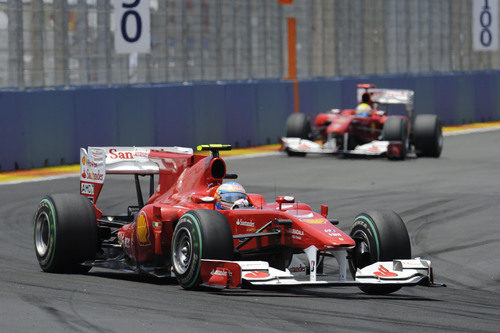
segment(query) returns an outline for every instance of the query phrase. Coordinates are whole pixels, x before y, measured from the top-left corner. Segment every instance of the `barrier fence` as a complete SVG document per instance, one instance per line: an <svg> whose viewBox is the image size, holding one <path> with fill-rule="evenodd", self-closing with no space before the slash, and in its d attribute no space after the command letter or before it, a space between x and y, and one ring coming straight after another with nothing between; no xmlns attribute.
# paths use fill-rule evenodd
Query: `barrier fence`
<svg viewBox="0 0 500 333"><path fill-rule="evenodd" d="M278 142L284 133L285 121L294 108L293 85L291 81L277 80L265 80L249 82L229 82L189 84L172 84L106 88L79 88L47 90L3 91L0 95L2 121L0 125L0 170L22 169L69 163L78 163L79 148L89 146L131 145L186 146L194 147L199 144L219 142L241 147ZM454 124L500 120L500 71L466 74L370 76L359 78L300 80L300 111L311 115L334 108L349 108L355 105L356 84L360 82L372 82L383 88L415 89L415 113L437 113L445 124Z"/></svg>

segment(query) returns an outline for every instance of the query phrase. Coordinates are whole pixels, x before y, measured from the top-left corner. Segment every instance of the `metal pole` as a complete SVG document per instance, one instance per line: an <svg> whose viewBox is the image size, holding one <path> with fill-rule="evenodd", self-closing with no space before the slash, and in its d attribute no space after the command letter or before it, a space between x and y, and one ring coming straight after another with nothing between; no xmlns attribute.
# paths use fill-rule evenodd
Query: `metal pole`
<svg viewBox="0 0 500 333"><path fill-rule="evenodd" d="M89 60L88 39L87 35L88 31L87 12L87 0L79 0L77 6L77 14L76 33L78 37L78 56L79 78L79 83L84 85L89 83L90 79L89 66Z"/></svg>
<svg viewBox="0 0 500 333"><path fill-rule="evenodd" d="M43 29L44 25L44 15L43 0L33 0L31 4L31 39L32 59L32 63L30 67L31 86L38 87L42 87L45 85L44 78L44 52L43 48L44 42L44 33Z"/></svg>
<svg viewBox="0 0 500 333"><path fill-rule="evenodd" d="M248 31L247 38L247 42L248 40L247 47L247 79L252 79L253 77L252 62L252 50L253 52L252 43L252 37L254 33L256 33L252 28L251 22L252 14L252 9L249 0L247 0L247 33Z"/></svg>
<svg viewBox="0 0 500 333"><path fill-rule="evenodd" d="M222 77L222 23L222 9L221 0L217 0L216 5L215 21L216 27L216 47L215 51L216 57L216 78L221 81Z"/></svg>
<svg viewBox="0 0 500 333"><path fill-rule="evenodd" d="M9 58L9 85L11 84L20 89L25 89L24 76L24 59L23 36L23 14L22 16L23 5L22 1L14 0L9 0L8 5L8 28Z"/></svg>
<svg viewBox="0 0 500 333"><path fill-rule="evenodd" d="M233 79L239 79L238 63L237 54L238 53L237 46L237 34L236 23L237 5L237 1L231 1L233 10L232 13L233 13L232 18L233 18L232 23L232 34L233 38L232 40L233 48L232 46L233 54Z"/></svg>

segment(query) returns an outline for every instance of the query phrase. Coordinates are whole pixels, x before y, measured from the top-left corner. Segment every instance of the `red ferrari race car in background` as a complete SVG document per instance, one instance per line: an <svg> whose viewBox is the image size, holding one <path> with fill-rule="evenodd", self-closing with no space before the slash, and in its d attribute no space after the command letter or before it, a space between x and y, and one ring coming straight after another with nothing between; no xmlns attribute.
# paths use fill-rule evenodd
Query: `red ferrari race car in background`
<svg viewBox="0 0 500 333"><path fill-rule="evenodd" d="M237 175L227 173L225 161L219 157L219 150L230 150L229 145L202 145L197 150L211 150L211 156L194 154L191 148L169 147L91 147L81 150L80 194L53 194L41 199L34 218L34 242L36 255L43 272L87 272L93 267L130 270L159 277L175 276L182 287L192 289L202 286L225 288L252 286L357 286L366 293L387 294L406 286L435 286L430 260L411 258L410 240L404 223L396 213L386 210L368 211L357 215L348 235L337 228L338 220L328 218L328 206L322 205L320 214L315 212L307 204L298 202L292 196L278 196L275 202L267 202L259 194L246 194L245 205L235 205L227 209L220 209L214 194L224 179L236 179ZM96 205L107 174L134 174L138 204L128 206L125 214L116 216L104 214ZM337 259L339 267L338 277L332 280L322 275L325 258ZM143 199L139 176L150 176L150 196L146 203ZM160 175L156 187L154 174ZM347 276L348 265L353 278Z"/></svg>
<svg viewBox="0 0 500 333"><path fill-rule="evenodd" d="M304 114L297 113L290 116L286 124L286 137L282 138L282 148L289 156L304 156L308 153L325 153L380 156L384 155L391 159L404 159L409 154L420 156L439 157L443 146L442 127L438 116L430 114L420 114L412 117L414 92L410 90L378 89L373 84L358 84L357 95L358 102L364 102L368 108L368 112L362 116L353 109L340 110L335 108L328 113L319 114L315 117L313 129L311 127L309 118ZM407 116L388 115L388 111L379 109L380 106L388 107L395 104L402 104L406 106ZM318 140L322 143L314 142Z"/></svg>

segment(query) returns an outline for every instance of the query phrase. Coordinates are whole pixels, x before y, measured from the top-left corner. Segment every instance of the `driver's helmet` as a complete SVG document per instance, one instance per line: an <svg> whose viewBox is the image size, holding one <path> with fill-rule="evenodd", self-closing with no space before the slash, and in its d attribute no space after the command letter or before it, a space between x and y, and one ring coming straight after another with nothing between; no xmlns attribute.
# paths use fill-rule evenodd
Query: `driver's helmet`
<svg viewBox="0 0 500 333"><path fill-rule="evenodd" d="M215 193L215 199L217 200L216 207L219 209L230 209L234 205L235 201L242 199L247 199L247 195L245 190L242 185L236 182L230 182L222 184L218 187Z"/></svg>
<svg viewBox="0 0 500 333"><path fill-rule="evenodd" d="M356 115L359 116L364 117L368 117L371 115L371 111L372 109L370 105L365 103L362 103L358 105L356 109Z"/></svg>
<svg viewBox="0 0 500 333"><path fill-rule="evenodd" d="M365 92L362 96L361 101L361 103L357 106L356 111L356 115L363 117L370 117L372 108L371 103L371 99L369 94Z"/></svg>

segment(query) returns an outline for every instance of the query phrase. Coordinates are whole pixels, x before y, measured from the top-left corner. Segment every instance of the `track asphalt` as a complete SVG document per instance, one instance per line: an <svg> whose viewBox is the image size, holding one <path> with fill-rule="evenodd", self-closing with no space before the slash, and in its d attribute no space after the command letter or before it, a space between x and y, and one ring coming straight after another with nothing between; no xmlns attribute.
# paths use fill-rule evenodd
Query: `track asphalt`
<svg viewBox="0 0 500 333"><path fill-rule="evenodd" d="M474 331L497 332L500 325L500 164L500 131L487 132L445 137L443 154L440 159L425 158L391 161L384 159L342 159L329 156L314 156L289 158L284 153L245 159L228 159L228 172L240 174L239 181L251 192L262 193L268 202L278 194L290 194L318 210L323 202L330 206L330 216L340 219L340 228L347 231L356 214L364 210L375 208L393 209L403 217L411 237L413 255L432 260L436 279L447 284L447 288L404 288L390 296L368 296L354 287L305 289L268 290L185 291L172 280L156 280L127 273L95 269L86 275L50 274L41 272L34 253L32 218L39 200L47 193L76 193L79 189L78 179L74 177L0 185L0 268L0 332L196 332L202 331L225 332L315 332L367 331L371 332L418 331ZM108 176L99 205L106 213L122 213L135 198L133 179L126 176Z"/></svg>

